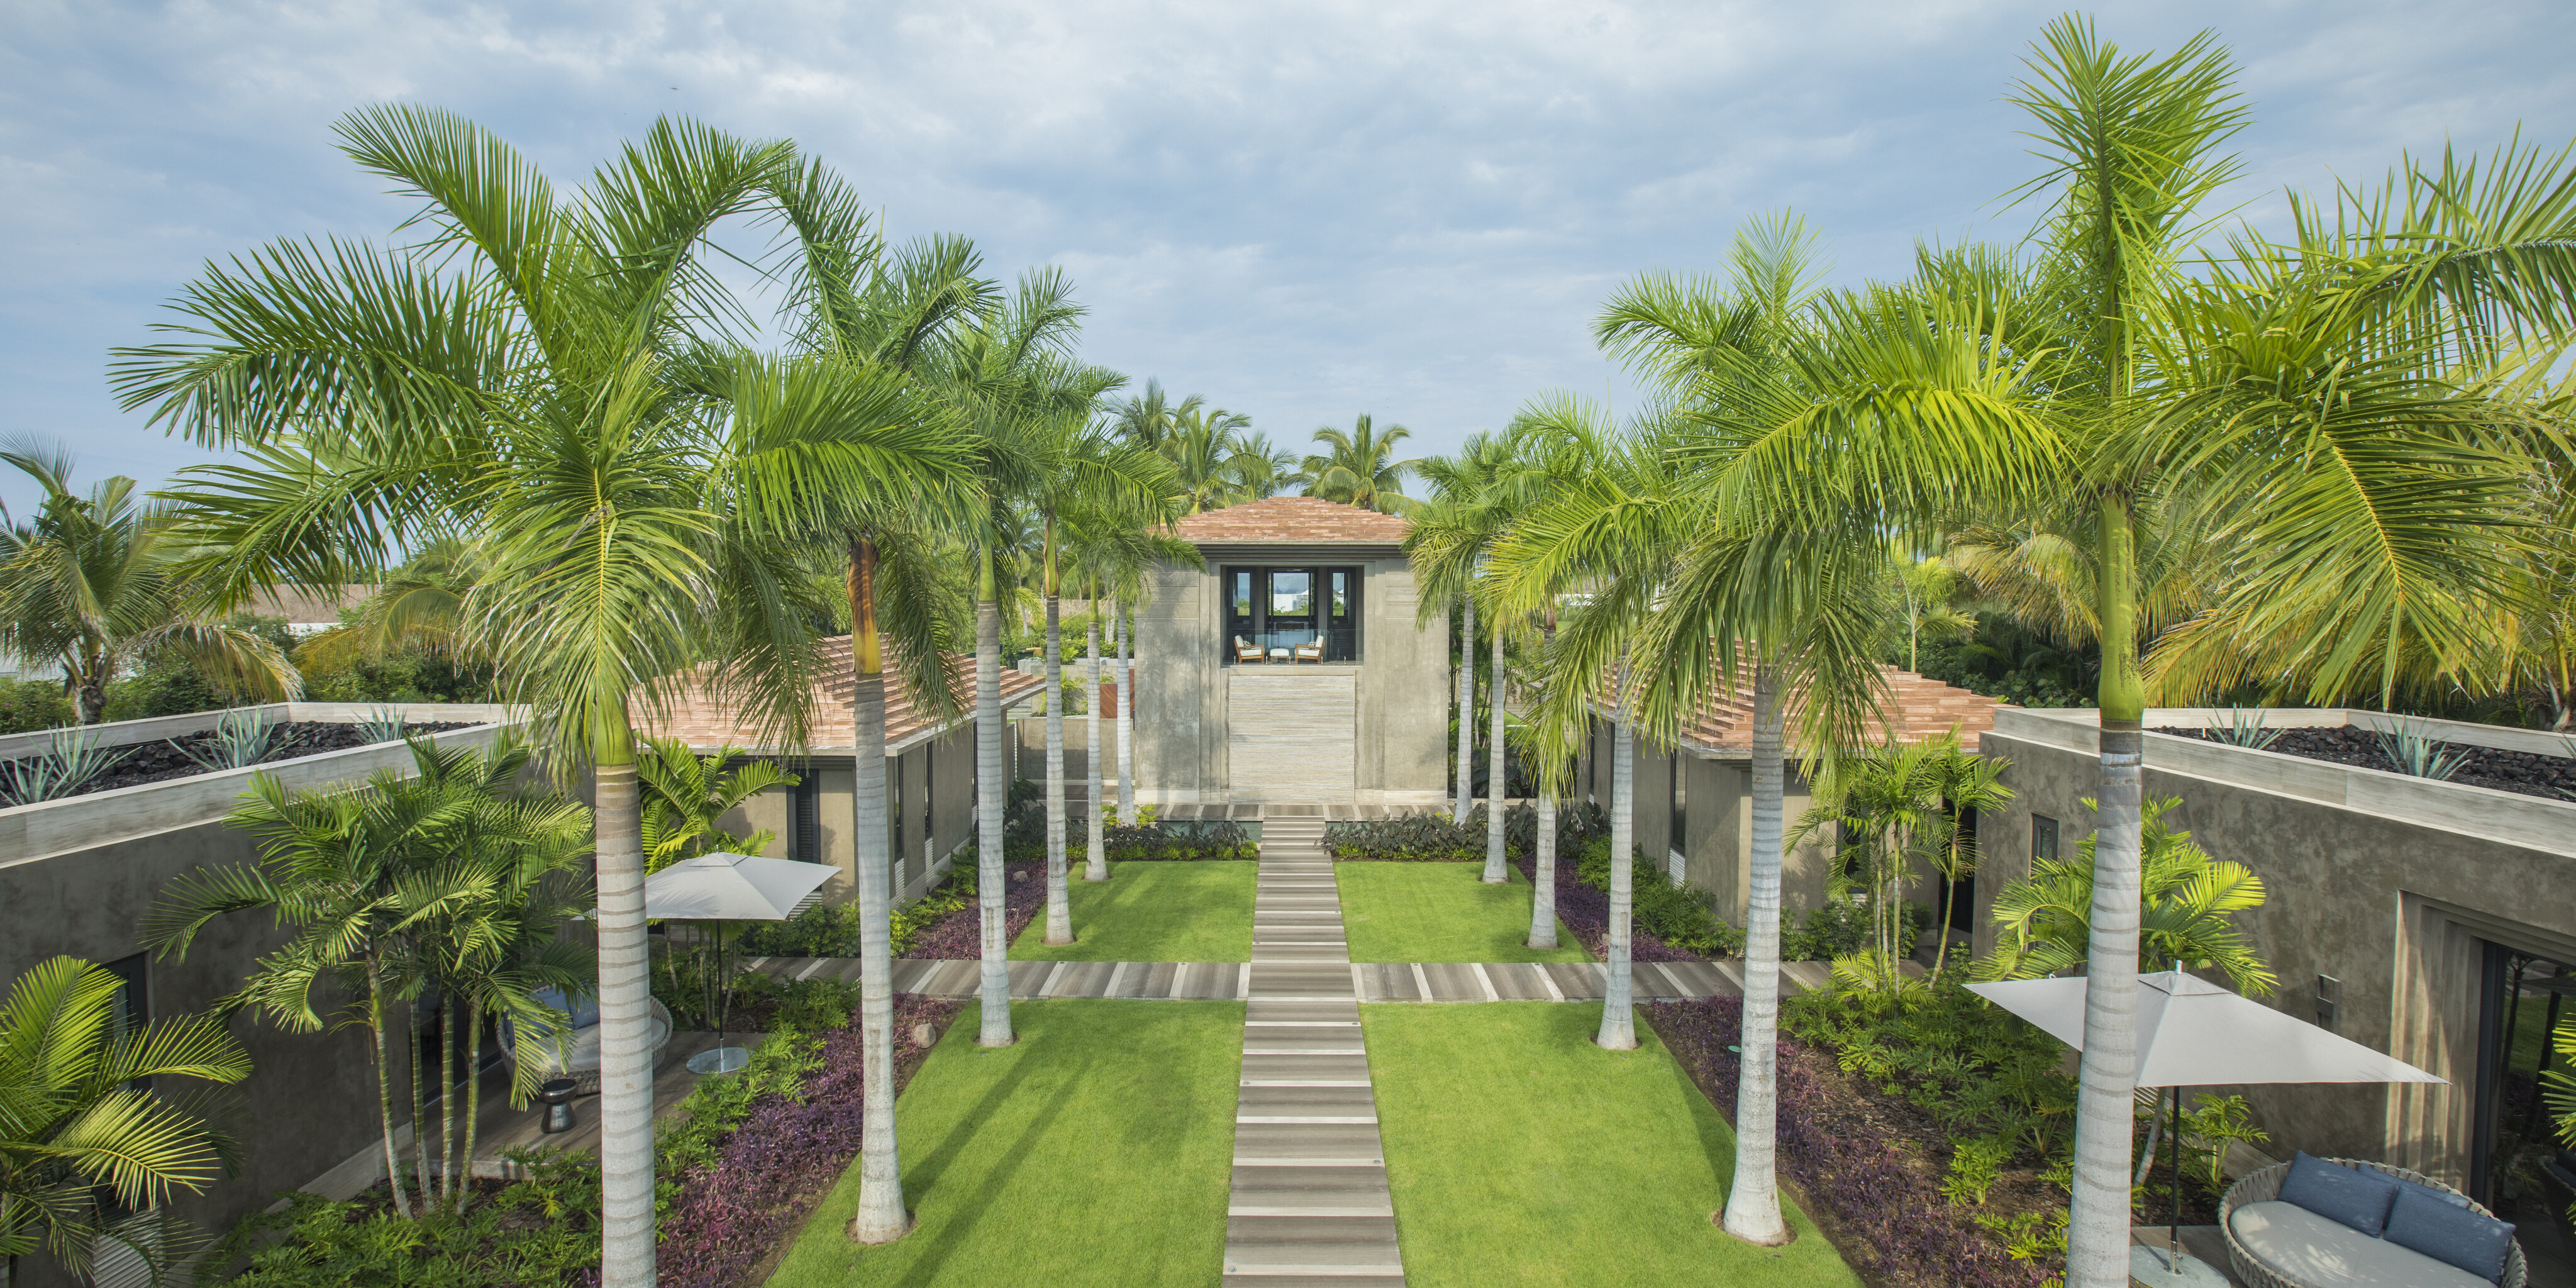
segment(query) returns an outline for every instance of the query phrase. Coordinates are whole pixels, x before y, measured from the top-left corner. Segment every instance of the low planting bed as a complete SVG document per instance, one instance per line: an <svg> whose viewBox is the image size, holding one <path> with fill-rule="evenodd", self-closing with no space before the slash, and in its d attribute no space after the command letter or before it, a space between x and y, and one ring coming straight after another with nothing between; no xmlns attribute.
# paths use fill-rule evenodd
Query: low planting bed
<svg viewBox="0 0 2576 1288"><path fill-rule="evenodd" d="M1917 1045L1897 1036L1904 1025L1849 1024L1836 1029L1850 1045L1803 1040L1784 1032L1778 1048L1780 1177L1864 1275L1888 1288L2034 1288L2063 1273L2066 1156L2071 1147L2074 1091L2047 1039L2009 1016L1978 1015L1977 1030ZM1642 1005L1639 1011L1712 1100L1733 1113L1739 1068L1740 998ZM1955 1030L1956 1007L1915 1031ZM1841 1004L1821 993L1817 1010ZM1818 1032L1813 1016L1797 1026Z"/></svg>
<svg viewBox="0 0 2576 1288"><path fill-rule="evenodd" d="M1462 825L1444 813L1403 814L1381 819L1327 822L1323 845L1339 861L1438 862L1482 861L1488 853L1488 806L1479 803ZM1596 804L1568 802L1558 808L1558 854L1579 853L1589 843L1608 834L1608 814ZM1509 805L1504 812L1506 856L1521 857L1533 854L1537 835L1537 813L1532 805Z"/></svg>
<svg viewBox="0 0 2576 1288"><path fill-rule="evenodd" d="M228 765L219 758L222 731L211 730L123 746L99 746L94 754L111 760L109 766L57 799L184 778L227 769L274 763L362 747L389 739L363 725L330 721L275 722L266 726L266 744L258 758ZM12 782L46 758L40 755L0 762L0 783ZM462 722L404 723L401 732L407 737L472 727ZM80 728L55 731L65 745L87 736Z"/></svg>
<svg viewBox="0 0 2576 1288"><path fill-rule="evenodd" d="M860 1145L863 1047L855 1017L856 989L830 980L792 985L770 1016L776 1027L741 1074L704 1080L672 1117L657 1125L658 1281L674 1288L745 1288L762 1283L781 1246L854 1162ZM515 1153L526 1179L477 1182L461 1210L404 1221L392 1214L384 1185L351 1202L332 1202L310 1194L292 1195L288 1211L245 1219L207 1261L241 1288L329 1288L356 1283L583 1288L598 1283L600 1174L595 1154ZM958 1015L958 1004L900 997L895 1012L897 1086L905 1085L931 1054L902 1037L924 1022L946 1032Z"/></svg>
<svg viewBox="0 0 2576 1288"><path fill-rule="evenodd" d="M1250 960L1257 863L1244 861L1171 863L1129 861L1111 864L1111 878L1100 883L1084 880L1082 863L1072 864L1067 883L1075 944L1046 946L1043 907L1018 934L1009 954L1013 960L1058 961L1241 962Z"/></svg>
<svg viewBox="0 0 2576 1288"><path fill-rule="evenodd" d="M2447 777L2449 782L2559 800L2576 797L2576 740L2571 740L2570 754L2553 756L2459 743L2438 743L2441 753L2459 755L2458 768ZM2384 750L2378 734L2370 729L2342 726L2266 730L2278 735L2259 749L2320 761L2391 772L2405 772ZM2152 732L2223 743L2232 741L2211 729L2166 727Z"/></svg>

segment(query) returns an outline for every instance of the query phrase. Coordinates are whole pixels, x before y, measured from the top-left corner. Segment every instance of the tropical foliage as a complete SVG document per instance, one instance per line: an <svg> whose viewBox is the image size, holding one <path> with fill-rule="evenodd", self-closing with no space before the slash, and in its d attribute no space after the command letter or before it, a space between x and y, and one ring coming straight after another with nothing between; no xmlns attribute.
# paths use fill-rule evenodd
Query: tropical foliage
<svg viewBox="0 0 2576 1288"><path fill-rule="evenodd" d="M216 1016L184 1016L139 1023L127 1008L122 977L76 958L59 957L37 964L13 981L0 1005L0 1261L45 1252L74 1274L85 1274L109 1245L151 1268L156 1279L193 1254L196 1242L185 1227L162 1213L165 1201L177 1194L198 1192L230 1171L237 1150L209 1117L219 1103L203 1093L249 1076L250 1060Z"/></svg>
<svg viewBox="0 0 2576 1288"><path fill-rule="evenodd" d="M2139 920L2142 957L2187 970L2222 970L2242 993L2265 994L2278 982L2233 915L2262 906L2268 894L2261 878L2244 864L2216 859L2190 840L2190 833L2167 826L2164 817L2180 800L2147 800L2142 811L2143 907ZM1990 908L1999 935L1996 951L1976 967L1980 979L2034 978L2067 973L2088 962L2098 833L2084 838L2072 859L2033 859L2030 877L1997 891Z"/></svg>

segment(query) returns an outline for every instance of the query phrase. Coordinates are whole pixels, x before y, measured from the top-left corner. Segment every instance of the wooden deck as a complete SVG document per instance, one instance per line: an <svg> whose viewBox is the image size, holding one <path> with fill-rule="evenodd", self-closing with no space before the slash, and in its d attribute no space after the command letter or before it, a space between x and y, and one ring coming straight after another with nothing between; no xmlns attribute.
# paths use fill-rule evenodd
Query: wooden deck
<svg viewBox="0 0 2576 1288"><path fill-rule="evenodd" d="M484 1178L517 1179L521 1170L503 1155L508 1150L526 1148L582 1153L596 1152L600 1133L597 1097L584 1095L573 1102L577 1123L572 1131L547 1136L541 1129L541 1105L515 1110L508 1103L510 1072L506 1064L486 1073L473 1175ZM652 1112L657 1120L671 1113L695 1088L701 1077L687 1070L687 1058L716 1046L716 1034L709 1031L675 1032L656 1063ZM763 1034L732 1032L725 1035L725 1045L749 1048L758 1046Z"/></svg>

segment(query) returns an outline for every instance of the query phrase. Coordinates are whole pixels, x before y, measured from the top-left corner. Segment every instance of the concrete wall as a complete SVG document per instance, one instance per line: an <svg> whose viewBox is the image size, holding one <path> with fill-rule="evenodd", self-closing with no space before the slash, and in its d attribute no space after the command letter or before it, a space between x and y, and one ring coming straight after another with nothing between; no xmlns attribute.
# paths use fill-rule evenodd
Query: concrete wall
<svg viewBox="0 0 2576 1288"><path fill-rule="evenodd" d="M67 954L100 964L143 953L139 923L171 880L204 869L252 864L258 856L252 838L221 823L253 771L211 774L0 811L0 988L43 960ZM238 1174L172 1203L172 1211L215 1233L271 1202L274 1190L295 1188L381 1139L369 1036L355 1028L296 1035L245 1013L228 1025L253 1060L252 1077L226 1092L230 1104L217 1120L240 1140L244 1158ZM210 1011L291 934L260 914L242 914L213 920L181 958L155 957L146 966L146 1005L153 1018ZM410 765L408 749L391 743L264 766L301 790L356 783L380 769ZM102 727L102 740L120 746L211 727L212 719L176 717ZM406 713L424 721L454 721L501 714L498 708L423 707ZM20 1263L20 1288L60 1282L58 1271L41 1257ZM437 735L443 745L488 746L500 731L487 726ZM317 1011L334 1020L348 998L327 985L315 992ZM330 704L294 704L280 718L332 719ZM408 1119L407 1061L397 1060L394 1092ZM390 1019L400 1032L409 1022L399 1009Z"/></svg>
<svg viewBox="0 0 2576 1288"><path fill-rule="evenodd" d="M888 756L887 770L890 792L900 782L905 833L894 886L898 898L918 898L944 877L946 861L971 840L974 817L973 731L968 724L936 737L917 737ZM855 795L850 757L826 755L790 762L789 769L820 784L818 819L823 859L840 871L821 891L824 902L839 904L856 899L856 845L852 830ZM741 835L765 827L778 835L768 852L772 857L786 857L791 838L793 789L782 787L762 792L725 817L722 826Z"/></svg>
<svg viewBox="0 0 2576 1288"><path fill-rule="evenodd" d="M1227 685L1235 668L1226 665L1221 568L1231 565L1358 565L1364 569L1359 664L1326 664L1356 674L1354 793L1362 802L1437 806L1447 791L1448 649L1445 613L1417 626L1418 599L1407 560L1388 547L1328 548L1206 547L1204 570L1165 566L1154 573L1152 597L1138 614L1136 718L1138 799L1152 804L1226 801L1233 792L1228 756Z"/></svg>
<svg viewBox="0 0 2576 1288"><path fill-rule="evenodd" d="M2449 1087L2314 1086L2243 1089L2281 1157L2296 1149L2383 1159L2461 1184L2466 1179L2473 1094L2481 939L2566 960L2576 959L2576 805L2150 733L2146 739L2145 794L2181 800L2165 817L2214 856L2248 865L2266 881L2268 902L2242 918L2252 943L2280 978L2272 1005L2303 1020L2315 1021L2317 976L2341 981L2336 1032L2452 1080ZM2016 798L1981 818L1976 948L1990 950L1994 936L1986 914L1998 889L2028 875L2034 814L2058 820L2060 857L2072 857L2093 823L2081 800L2098 790L2098 729L2093 714L2006 711L1983 741L1984 753L2011 761L2002 778ZM2147 725L2190 723L2176 713L2153 712Z"/></svg>
<svg viewBox="0 0 2576 1288"><path fill-rule="evenodd" d="M1683 881L1709 895L1717 917L1740 928L1746 922L1751 856L1750 766L1747 757L1714 755L1690 748L1680 753L1687 774ZM1663 867L1671 850L1670 801L1672 755L1640 742L1635 754L1635 844L1649 861ZM1825 902L1833 864L1832 840L1821 837L1791 850L1783 860L1784 928L1796 928L1809 910ZM1613 726L1597 719L1573 779L1576 795L1589 793L1605 810L1610 804ZM1808 787L1793 764L1786 770L1782 827L1788 831L1813 803Z"/></svg>

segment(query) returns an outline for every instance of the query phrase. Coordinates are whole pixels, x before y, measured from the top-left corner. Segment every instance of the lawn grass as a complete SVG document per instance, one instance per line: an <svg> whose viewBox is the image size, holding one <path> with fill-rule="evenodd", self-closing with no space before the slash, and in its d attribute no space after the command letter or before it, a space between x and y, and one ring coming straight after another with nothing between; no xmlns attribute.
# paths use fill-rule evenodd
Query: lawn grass
<svg viewBox="0 0 2576 1288"><path fill-rule="evenodd" d="M1077 942L1060 948L1044 945L1045 916L1043 910L1020 935L1009 953L1011 960L1036 961L1245 962L1250 956L1257 861L1147 861L1112 863L1108 882L1083 881L1081 862L1072 863L1067 885Z"/></svg>
<svg viewBox="0 0 2576 1288"><path fill-rule="evenodd" d="M1506 884L1482 884L1480 862L1343 862L1335 866L1352 962L1581 962L1591 960L1574 935L1559 922L1557 950L1530 950L1525 944L1530 922L1532 888L1515 869Z"/></svg>
<svg viewBox="0 0 2576 1288"><path fill-rule="evenodd" d="M1601 1008L1583 1004L1487 1003L1474 1005L1374 1004L1360 1007L1408 1284L1421 1288L1498 1288L1603 1284L1724 1285L1733 1288L1857 1288L1861 1282L1805 1216L1790 1209L1795 1241L1777 1250L1738 1242L1710 1223L1732 1177L1732 1130L1642 1022L1638 1050L1613 1053L1592 1044Z"/></svg>
<svg viewBox="0 0 2576 1288"><path fill-rule="evenodd" d="M770 1288L1036 1284L1057 1288L1207 1288L1221 1277L1244 1013L1242 1003L1080 1000L1014 1002L1015 1046L987 1051L976 1044L979 1008L964 1007L897 1103L904 1190L919 1224L893 1244L860 1249L842 1233L858 1202L858 1164L854 1162L782 1259Z"/></svg>

